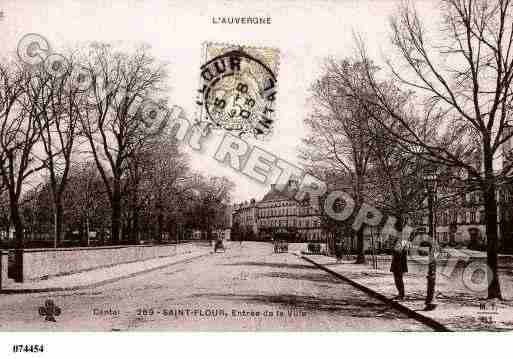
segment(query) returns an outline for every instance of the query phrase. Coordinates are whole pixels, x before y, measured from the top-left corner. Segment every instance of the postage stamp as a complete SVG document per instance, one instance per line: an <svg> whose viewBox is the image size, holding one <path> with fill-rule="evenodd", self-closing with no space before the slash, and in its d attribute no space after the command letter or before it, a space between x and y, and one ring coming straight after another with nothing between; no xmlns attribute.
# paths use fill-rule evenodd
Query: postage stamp
<svg viewBox="0 0 513 359"><path fill-rule="evenodd" d="M197 121L201 123L208 122L215 128L221 128L235 133L240 136L247 135L252 135L260 139L268 137L272 132L275 119L275 106L277 95L277 76L279 65L279 50L272 48L255 47L209 43L205 43L202 62L200 69L200 83L197 100L198 110Z"/></svg>

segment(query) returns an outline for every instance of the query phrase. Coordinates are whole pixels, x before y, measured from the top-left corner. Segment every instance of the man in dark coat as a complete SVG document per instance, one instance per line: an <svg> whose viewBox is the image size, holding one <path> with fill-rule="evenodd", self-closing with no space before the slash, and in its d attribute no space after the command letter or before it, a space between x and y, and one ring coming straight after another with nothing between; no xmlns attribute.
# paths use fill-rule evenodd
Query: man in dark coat
<svg viewBox="0 0 513 359"><path fill-rule="evenodd" d="M403 300L405 295L404 283L403 276L404 273L408 272L407 257L407 242L399 238L396 242L393 251L390 271L393 273L395 285L397 289L398 293L395 299L399 300Z"/></svg>
<svg viewBox="0 0 513 359"><path fill-rule="evenodd" d="M345 254L345 249L344 242L342 241L340 242L335 244L335 254L337 262L340 262L342 259L344 252Z"/></svg>

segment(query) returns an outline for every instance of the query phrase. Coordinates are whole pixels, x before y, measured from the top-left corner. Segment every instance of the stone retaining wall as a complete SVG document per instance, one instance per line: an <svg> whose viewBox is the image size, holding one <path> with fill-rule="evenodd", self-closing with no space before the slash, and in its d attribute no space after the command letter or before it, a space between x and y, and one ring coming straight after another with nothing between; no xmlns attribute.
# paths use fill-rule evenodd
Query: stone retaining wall
<svg viewBox="0 0 513 359"><path fill-rule="evenodd" d="M97 268L110 266L118 264L140 261L161 257L171 256L192 251L192 244L186 243L176 246L175 244L165 245L144 245L66 248L59 248L25 249L23 255L23 280L26 281L43 279L53 276L69 274ZM7 278L8 264L8 255L5 250L1 259L1 281L5 283Z"/></svg>

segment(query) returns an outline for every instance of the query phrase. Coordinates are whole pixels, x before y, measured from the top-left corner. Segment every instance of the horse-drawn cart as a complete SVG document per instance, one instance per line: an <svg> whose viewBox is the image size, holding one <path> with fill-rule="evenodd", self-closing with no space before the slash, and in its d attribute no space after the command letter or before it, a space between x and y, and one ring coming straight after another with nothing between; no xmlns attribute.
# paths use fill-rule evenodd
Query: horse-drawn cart
<svg viewBox="0 0 513 359"><path fill-rule="evenodd" d="M284 253L288 252L288 241L289 237L290 236L285 233L275 233L273 240L274 244L274 252L277 253Z"/></svg>
<svg viewBox="0 0 513 359"><path fill-rule="evenodd" d="M216 239L214 243L214 252L225 252L225 247L222 240L220 239Z"/></svg>
<svg viewBox="0 0 513 359"><path fill-rule="evenodd" d="M274 252L277 253L284 253L288 252L288 243L287 241L279 240L275 240L274 243Z"/></svg>

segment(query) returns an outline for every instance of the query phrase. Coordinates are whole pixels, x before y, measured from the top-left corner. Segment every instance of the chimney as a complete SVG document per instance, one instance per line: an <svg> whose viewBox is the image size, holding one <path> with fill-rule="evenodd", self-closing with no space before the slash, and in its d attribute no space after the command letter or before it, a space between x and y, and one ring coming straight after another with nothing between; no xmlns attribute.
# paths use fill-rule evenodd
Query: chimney
<svg viewBox="0 0 513 359"><path fill-rule="evenodd" d="M271 184L271 189L273 192L276 188L276 184Z"/></svg>

